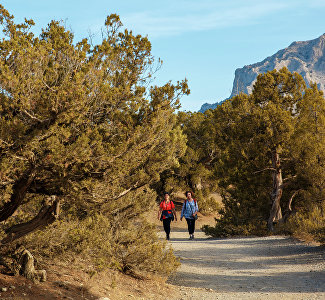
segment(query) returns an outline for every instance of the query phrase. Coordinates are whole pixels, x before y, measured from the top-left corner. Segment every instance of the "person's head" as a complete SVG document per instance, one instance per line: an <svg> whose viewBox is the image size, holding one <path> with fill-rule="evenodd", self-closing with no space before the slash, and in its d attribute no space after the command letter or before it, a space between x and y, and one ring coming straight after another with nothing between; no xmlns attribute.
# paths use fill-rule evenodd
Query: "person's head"
<svg viewBox="0 0 325 300"><path fill-rule="evenodd" d="M165 191L164 196L165 201L168 201L169 200L169 196L170 196L168 192L166 192Z"/></svg>
<svg viewBox="0 0 325 300"><path fill-rule="evenodd" d="M185 195L187 199L192 199L190 198L194 197L194 195L191 191L187 191L186 190Z"/></svg>

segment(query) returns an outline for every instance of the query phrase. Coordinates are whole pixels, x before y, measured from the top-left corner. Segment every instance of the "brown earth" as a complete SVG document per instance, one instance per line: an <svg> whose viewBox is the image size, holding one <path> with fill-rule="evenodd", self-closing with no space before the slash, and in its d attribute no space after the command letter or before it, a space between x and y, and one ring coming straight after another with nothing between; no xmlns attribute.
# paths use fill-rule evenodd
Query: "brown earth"
<svg viewBox="0 0 325 300"><path fill-rule="evenodd" d="M50 266L47 270L48 274L48 281L40 283L34 283L20 276L16 277L2 274L0 274L0 299L22 299L26 300L45 299L51 300L58 299L98 299L105 297L112 300L131 299L166 299L165 295L171 292L177 293L177 288L157 280L138 280L116 272L107 272L96 275L91 278L84 273L68 268L68 266L62 266L59 268L54 266ZM2 291L5 287L6 291Z"/></svg>

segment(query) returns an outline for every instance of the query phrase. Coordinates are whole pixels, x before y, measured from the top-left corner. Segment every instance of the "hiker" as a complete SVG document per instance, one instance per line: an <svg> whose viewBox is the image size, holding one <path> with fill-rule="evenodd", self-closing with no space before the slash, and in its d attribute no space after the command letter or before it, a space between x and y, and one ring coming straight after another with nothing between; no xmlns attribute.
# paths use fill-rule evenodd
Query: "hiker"
<svg viewBox="0 0 325 300"><path fill-rule="evenodd" d="M177 218L174 204L170 199L169 193L165 191L164 195L164 199L160 204L158 214L158 219L160 219L163 223L164 230L166 234L166 239L169 240L170 238L170 224L173 220L177 221Z"/></svg>
<svg viewBox="0 0 325 300"><path fill-rule="evenodd" d="M190 237L189 239L192 240L194 239L195 223L196 220L198 216L197 217L198 208L197 201L193 198L194 196L192 192L190 191L186 191L185 193L186 199L183 204L181 214L180 220L182 221L183 216L186 220L188 225L188 230Z"/></svg>

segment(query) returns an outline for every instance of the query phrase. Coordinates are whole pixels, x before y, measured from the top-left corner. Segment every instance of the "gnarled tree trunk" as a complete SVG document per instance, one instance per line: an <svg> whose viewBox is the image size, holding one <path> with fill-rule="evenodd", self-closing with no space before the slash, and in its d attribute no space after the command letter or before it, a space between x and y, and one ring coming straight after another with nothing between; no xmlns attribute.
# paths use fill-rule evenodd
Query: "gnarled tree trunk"
<svg viewBox="0 0 325 300"><path fill-rule="evenodd" d="M13 251L13 255L7 256L0 256L0 264L6 267L6 272L10 272L7 274L21 275L35 282L42 281L46 281L47 277L47 274L45 270L36 270L34 264L34 259L32 255L28 250L23 247L19 247L16 251Z"/></svg>
<svg viewBox="0 0 325 300"><path fill-rule="evenodd" d="M54 196L49 196L45 201L41 209L36 217L29 221L25 223L15 225L5 230L7 236L0 242L3 244L9 243L21 237L26 235L31 232L46 226L54 222L58 218L59 214L59 200Z"/></svg>
<svg viewBox="0 0 325 300"><path fill-rule="evenodd" d="M274 169L272 177L273 177L273 187L271 195L271 200L272 204L268 221L268 229L273 232L274 227L274 223L282 221L282 213L280 203L283 191L283 183L281 165L279 153L275 150L272 154L272 161L273 169Z"/></svg>
<svg viewBox="0 0 325 300"><path fill-rule="evenodd" d="M4 204L4 205L0 210L0 222L4 221L10 217L16 210L20 205L24 199L28 189L32 183L35 178L36 174L36 170L33 168L31 168L25 172L16 182L13 186L13 192L11 196L10 201Z"/></svg>
<svg viewBox="0 0 325 300"><path fill-rule="evenodd" d="M35 270L34 263L34 259L32 255L29 251L25 249L25 250L22 251L20 259L20 271L19 273L23 276L31 280L36 281L46 281L46 271L44 270Z"/></svg>

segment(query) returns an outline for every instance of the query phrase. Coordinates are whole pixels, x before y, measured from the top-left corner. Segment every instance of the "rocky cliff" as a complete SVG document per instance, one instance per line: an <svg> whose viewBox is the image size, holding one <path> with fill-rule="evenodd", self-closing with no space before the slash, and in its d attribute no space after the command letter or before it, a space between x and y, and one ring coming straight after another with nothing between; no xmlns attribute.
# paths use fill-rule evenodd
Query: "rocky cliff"
<svg viewBox="0 0 325 300"><path fill-rule="evenodd" d="M230 98L242 92L247 94L251 93L254 84L258 74L266 72L270 70L276 69L278 70L285 66L291 72L297 72L303 77L307 84L310 82L316 82L320 90L325 91L325 34L324 34L317 39L306 41L294 42L288 47L279 51L273 55L260 62L240 68L235 71L235 77L232 91ZM211 104L204 103L200 110L202 112L210 108L215 108L219 103Z"/></svg>

